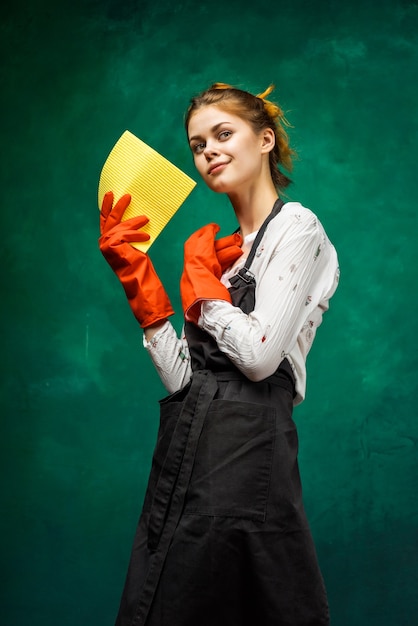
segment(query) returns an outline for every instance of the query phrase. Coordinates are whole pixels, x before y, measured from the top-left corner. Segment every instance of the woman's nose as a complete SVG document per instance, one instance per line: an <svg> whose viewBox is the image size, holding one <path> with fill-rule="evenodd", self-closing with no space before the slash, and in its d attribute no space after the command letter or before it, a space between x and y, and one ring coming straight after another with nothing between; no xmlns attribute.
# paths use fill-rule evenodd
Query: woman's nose
<svg viewBox="0 0 418 626"><path fill-rule="evenodd" d="M219 152L216 146L213 142L207 142L204 150L204 154L207 160L209 160L215 156L219 154Z"/></svg>

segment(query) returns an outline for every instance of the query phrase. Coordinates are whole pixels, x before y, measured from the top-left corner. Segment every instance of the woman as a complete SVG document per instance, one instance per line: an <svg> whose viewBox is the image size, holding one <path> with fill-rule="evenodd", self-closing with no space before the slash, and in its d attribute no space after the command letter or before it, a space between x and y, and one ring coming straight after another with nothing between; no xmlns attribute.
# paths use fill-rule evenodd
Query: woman
<svg viewBox="0 0 418 626"><path fill-rule="evenodd" d="M337 256L316 215L296 202L282 203L278 193L291 182L283 170L291 171L292 157L281 109L266 99L273 87L258 96L219 82L192 100L186 116L186 131L196 167L209 189L228 195L237 218L238 232L215 240L219 227L208 223L186 241L181 293L185 317L184 331L180 340L167 318L174 312L148 256L131 247L129 242L148 239L139 229L148 221L145 217L120 222L131 197L123 196L112 209L113 194L105 194L101 216L100 248L121 281L134 314L144 329L144 343L170 395L161 402L161 421L148 488L133 547L129 569L117 621L117 626L274 626L309 626L329 624L326 595L303 506L297 460L297 435L291 409L305 398L306 356L338 282Z"/></svg>

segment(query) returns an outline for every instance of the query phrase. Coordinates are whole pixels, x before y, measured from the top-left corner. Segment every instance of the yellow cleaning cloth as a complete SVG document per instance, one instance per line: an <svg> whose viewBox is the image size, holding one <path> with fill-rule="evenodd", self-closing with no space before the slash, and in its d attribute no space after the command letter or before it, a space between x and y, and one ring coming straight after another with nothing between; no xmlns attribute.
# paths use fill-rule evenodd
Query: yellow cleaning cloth
<svg viewBox="0 0 418 626"><path fill-rule="evenodd" d="M131 244L145 253L190 193L197 183L162 156L130 132L125 131L112 149L101 171L98 190L98 202L100 210L105 193L111 190L114 194L114 203L125 193L131 194L132 198L131 202L124 214L122 221L136 216L145 215L149 218L149 222L142 230L150 234L150 241Z"/></svg>

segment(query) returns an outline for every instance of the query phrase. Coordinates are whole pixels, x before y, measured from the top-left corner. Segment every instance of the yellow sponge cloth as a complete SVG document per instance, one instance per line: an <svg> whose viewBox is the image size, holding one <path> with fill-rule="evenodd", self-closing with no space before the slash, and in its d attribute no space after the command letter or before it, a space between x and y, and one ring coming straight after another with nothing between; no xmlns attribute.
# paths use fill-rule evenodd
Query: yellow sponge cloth
<svg viewBox="0 0 418 626"><path fill-rule="evenodd" d="M113 191L115 203L122 195L128 193L132 195L132 200L123 217L123 221L139 215L145 215L149 218L149 222L142 230L150 234L150 241L131 244L145 253L190 193L196 184L192 179L153 149L130 132L125 131L112 149L104 165L100 175L98 191L98 202L100 210L105 192Z"/></svg>

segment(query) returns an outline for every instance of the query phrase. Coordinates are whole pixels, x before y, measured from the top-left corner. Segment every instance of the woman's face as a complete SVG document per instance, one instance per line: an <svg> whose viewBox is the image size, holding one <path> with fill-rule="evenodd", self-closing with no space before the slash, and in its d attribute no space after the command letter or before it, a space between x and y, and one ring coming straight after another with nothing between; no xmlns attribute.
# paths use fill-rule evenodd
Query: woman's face
<svg viewBox="0 0 418 626"><path fill-rule="evenodd" d="M224 110L218 106L210 105L197 110L190 119L188 129L189 144L192 151L196 167L206 184L214 191L222 193L233 193L247 185L252 186L266 171L266 164L269 172L268 159L268 154L274 145L274 132L267 129L259 134L255 133L251 125L240 117ZM266 135L271 144L266 140Z"/></svg>

